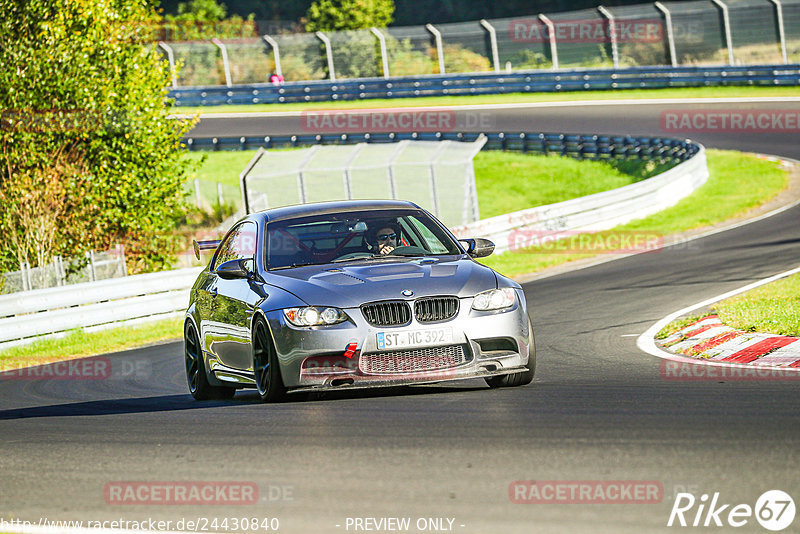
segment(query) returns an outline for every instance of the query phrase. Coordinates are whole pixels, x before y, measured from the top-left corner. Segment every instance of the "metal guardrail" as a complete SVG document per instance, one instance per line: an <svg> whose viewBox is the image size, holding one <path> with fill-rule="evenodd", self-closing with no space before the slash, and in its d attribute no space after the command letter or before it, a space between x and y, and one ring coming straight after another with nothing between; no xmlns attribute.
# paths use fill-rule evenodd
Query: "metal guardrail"
<svg viewBox="0 0 800 534"><path fill-rule="evenodd" d="M482 220L452 229L457 236L466 238L478 236L488 238L495 242L496 252L521 251L528 247L541 243L570 237L578 233L608 230L636 219L644 218L676 204L706 182L709 176L704 147L693 143L690 157L671 169L652 177L630 185L554 204L541 206Z"/></svg>
<svg viewBox="0 0 800 534"><path fill-rule="evenodd" d="M643 137L584 134L513 132L403 132L399 133L327 134L216 138L184 138L189 151L208 150L254 150L260 148L298 147L319 144L387 143L405 140L449 140L473 142L482 134L488 138L482 150L507 150L546 155L559 155L583 159L628 159L633 158L680 162L691 157L699 150L699 146L688 140L658 137Z"/></svg>
<svg viewBox="0 0 800 534"><path fill-rule="evenodd" d="M231 86L209 86L173 89L168 93L178 106L206 106L230 104L287 103L431 96L598 90L743 85L772 86L800 86L800 64L773 65L694 67L634 67L622 69L582 69L555 71L521 71L510 73L488 73L441 75L387 78L369 78L341 81L288 82L278 86L267 83Z"/></svg>
<svg viewBox="0 0 800 534"><path fill-rule="evenodd" d="M23 292L0 296L0 349L26 344L43 338L63 335L76 328L101 328L111 326L118 326L122 323L165 318L182 314L188 305L190 289L202 267L130 276L122 278Z"/></svg>

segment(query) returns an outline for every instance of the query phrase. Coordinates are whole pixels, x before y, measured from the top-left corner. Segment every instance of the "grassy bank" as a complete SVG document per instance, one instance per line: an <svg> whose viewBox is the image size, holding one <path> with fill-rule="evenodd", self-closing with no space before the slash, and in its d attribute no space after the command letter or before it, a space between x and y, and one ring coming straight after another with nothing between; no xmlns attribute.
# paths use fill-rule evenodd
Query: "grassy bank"
<svg viewBox="0 0 800 534"><path fill-rule="evenodd" d="M724 324L741 331L767 333L800 337L800 274L796 274L719 302L706 313L683 317L664 327L655 337L662 339L679 330L709 315L716 314Z"/></svg>
<svg viewBox="0 0 800 534"><path fill-rule="evenodd" d="M768 284L723 301L715 305L714 309L725 324L740 330L794 336L800 336L800 273Z"/></svg>
<svg viewBox="0 0 800 534"><path fill-rule="evenodd" d="M708 150L707 154L710 176L706 184L674 206L651 216L615 228L611 233L643 233L662 236L712 225L742 215L748 210L766 202L785 188L788 182L788 173L779 167L779 163L761 159L755 156L730 151ZM511 276L534 272L546 268L597 255L593 253L581 253L573 247L563 247L575 253L552 253L553 247L543 247L523 249L486 258L486 264L507 275ZM605 252L613 253L613 248Z"/></svg>
<svg viewBox="0 0 800 534"><path fill-rule="evenodd" d="M231 105L187 107L174 107L175 113L196 114L204 114L242 112L250 113L261 112L281 112L328 109L362 109L438 106L502 104L599 100L672 98L706 98L743 97L747 98L766 97L800 96L800 91L795 87L771 87L726 86L720 87L677 88L563 92L555 93L519 93L488 95L440 96L388 99L367 99L363 100L276 104Z"/></svg>
<svg viewBox="0 0 800 534"><path fill-rule="evenodd" d="M79 330L73 331L63 338L42 340L28 345L10 348L0 352L0 371L19 368L23 366L43 364L50 362L120 351L168 340L181 338L183 319L179 317L135 326L108 329L89 333Z"/></svg>

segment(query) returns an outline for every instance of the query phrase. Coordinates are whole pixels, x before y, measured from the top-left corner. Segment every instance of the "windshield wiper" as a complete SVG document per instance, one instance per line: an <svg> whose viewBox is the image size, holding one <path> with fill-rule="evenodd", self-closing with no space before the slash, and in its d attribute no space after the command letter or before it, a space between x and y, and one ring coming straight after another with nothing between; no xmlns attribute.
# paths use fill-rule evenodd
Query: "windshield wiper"
<svg viewBox="0 0 800 534"><path fill-rule="evenodd" d="M269 271L280 270L298 267L313 265L321 265L313 262L297 262L299 263L294 263L290 265L275 267L268 268Z"/></svg>

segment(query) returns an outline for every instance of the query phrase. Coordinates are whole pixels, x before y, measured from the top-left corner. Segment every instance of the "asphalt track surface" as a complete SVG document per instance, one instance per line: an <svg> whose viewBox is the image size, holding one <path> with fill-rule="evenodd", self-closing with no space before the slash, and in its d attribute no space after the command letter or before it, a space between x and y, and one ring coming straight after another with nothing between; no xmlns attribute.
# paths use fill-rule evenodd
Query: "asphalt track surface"
<svg viewBox="0 0 800 534"><path fill-rule="evenodd" d="M676 491L687 490L697 496L719 492L719 503L753 505L765 490L782 489L800 503L798 381L665 380L660 360L636 349L636 336L670 312L800 264L800 208L796 207L769 218L656 253L637 255L525 284L537 341L538 367L535 382L523 388L489 390L479 381L367 393L339 392L321 398L275 405L258 404L251 393L239 393L233 401L194 403L186 390L179 342L109 356L114 376L104 380L8 380L0 382L0 517L96 520L104 519L278 517L282 532L355 532L346 528L348 517L410 517L414 533L417 517L454 518L453 531L467 533L518 532L650 532L673 530L666 527ZM543 130L631 134L657 133L660 105L500 110L494 115L498 130ZM195 481L252 481L259 486L259 504L236 506L109 505L103 487L114 481ZM663 500L655 504L513 504L509 498L509 485L518 480L588 480L657 481L664 486ZM692 134L709 147L733 148L800 158L799 135L782 133ZM202 121L197 131L239 135L263 127L277 134L275 118ZM764 531L752 516L740 532ZM782 110L798 104L760 104ZM697 505L686 516L693 521Z"/></svg>

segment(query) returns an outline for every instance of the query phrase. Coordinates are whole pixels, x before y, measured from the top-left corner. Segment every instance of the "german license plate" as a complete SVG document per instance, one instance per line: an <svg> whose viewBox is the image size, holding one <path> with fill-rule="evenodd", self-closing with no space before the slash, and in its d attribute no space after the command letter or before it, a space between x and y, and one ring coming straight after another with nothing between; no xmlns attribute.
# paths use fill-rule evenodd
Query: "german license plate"
<svg viewBox="0 0 800 534"><path fill-rule="evenodd" d="M380 350L387 350L410 347L439 345L452 343L453 336L451 327L445 327L443 328L438 328L414 330L403 330L395 332L383 332L377 333L377 348Z"/></svg>

